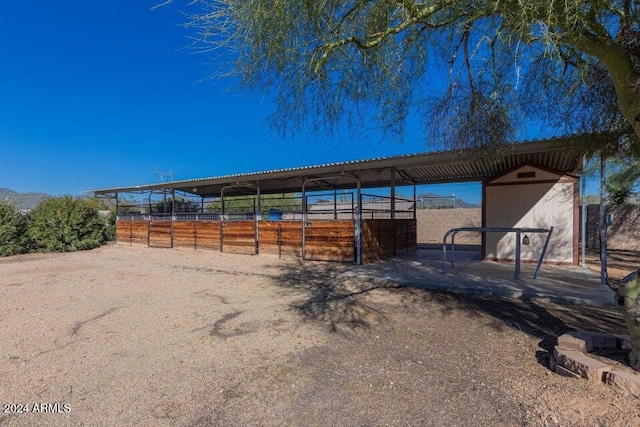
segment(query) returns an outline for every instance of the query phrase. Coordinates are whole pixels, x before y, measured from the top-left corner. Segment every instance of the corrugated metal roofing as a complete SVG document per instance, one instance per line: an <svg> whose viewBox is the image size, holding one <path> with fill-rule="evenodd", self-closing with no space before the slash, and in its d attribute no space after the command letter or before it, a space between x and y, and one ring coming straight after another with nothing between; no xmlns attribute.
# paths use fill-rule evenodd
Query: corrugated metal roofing
<svg viewBox="0 0 640 427"><path fill-rule="evenodd" d="M413 154L301 167L159 183L126 187L93 190L96 195L105 195L117 193L171 189L208 197L219 197L224 188L224 196L254 193L259 185L261 194L300 192L304 182L306 191L355 188L358 177L363 188L387 187L391 184L392 170L395 169L395 185L480 181L505 172L523 163L529 162L566 173L580 173L582 155L588 152L591 142L585 136L572 136L547 140L518 143L506 147L500 152L488 157L472 149Z"/></svg>

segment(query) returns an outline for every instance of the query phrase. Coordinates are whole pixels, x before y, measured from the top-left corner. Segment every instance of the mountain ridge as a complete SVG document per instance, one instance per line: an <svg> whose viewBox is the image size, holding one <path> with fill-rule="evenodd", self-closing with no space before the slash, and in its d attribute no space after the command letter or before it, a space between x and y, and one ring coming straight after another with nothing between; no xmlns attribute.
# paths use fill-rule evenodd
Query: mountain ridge
<svg viewBox="0 0 640 427"><path fill-rule="evenodd" d="M0 201L8 201L15 204L20 211L29 211L34 209L42 201L54 198L54 196L40 192L30 192L20 193L7 188L0 188Z"/></svg>

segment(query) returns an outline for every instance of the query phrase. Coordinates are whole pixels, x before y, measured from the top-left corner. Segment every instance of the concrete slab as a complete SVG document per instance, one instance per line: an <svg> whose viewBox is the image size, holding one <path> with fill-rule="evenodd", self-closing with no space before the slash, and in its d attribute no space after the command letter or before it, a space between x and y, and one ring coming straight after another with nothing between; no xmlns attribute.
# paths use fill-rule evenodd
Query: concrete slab
<svg viewBox="0 0 640 427"><path fill-rule="evenodd" d="M367 280L383 285L399 285L471 295L498 296L570 304L610 307L615 306L614 293L611 289L600 287L600 280L597 274L585 268L547 265L542 266L537 279L533 279L535 265L522 264L520 280L514 281L514 265L510 263L502 263L480 260L480 253L473 251L456 251L456 263L454 268L448 266L446 275L442 273L442 254L440 250L428 249L419 249L383 261L350 268L342 274Z"/></svg>

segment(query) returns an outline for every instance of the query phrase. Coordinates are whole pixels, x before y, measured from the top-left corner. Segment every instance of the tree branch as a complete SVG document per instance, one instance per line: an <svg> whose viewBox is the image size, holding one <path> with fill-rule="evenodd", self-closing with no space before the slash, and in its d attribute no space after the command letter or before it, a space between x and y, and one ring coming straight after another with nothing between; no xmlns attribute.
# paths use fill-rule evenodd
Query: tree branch
<svg viewBox="0 0 640 427"><path fill-rule="evenodd" d="M320 68L326 63L330 54L336 49L344 46L348 44L354 44L358 49L365 50L372 49L380 45L388 36L398 34L410 26L421 22L427 24L426 20L449 4L447 1L437 5L426 6L421 9L415 7L408 17L408 18L396 26L387 28L383 31L368 36L369 39L365 41L355 36L348 37L329 43L324 44L316 49L312 61L314 73L318 73ZM406 9L406 2L401 2Z"/></svg>

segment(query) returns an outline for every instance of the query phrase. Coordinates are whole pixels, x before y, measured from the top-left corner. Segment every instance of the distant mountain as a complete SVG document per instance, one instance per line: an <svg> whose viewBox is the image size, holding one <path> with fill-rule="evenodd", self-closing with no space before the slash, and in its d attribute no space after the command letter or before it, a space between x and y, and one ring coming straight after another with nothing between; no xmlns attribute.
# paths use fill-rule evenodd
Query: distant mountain
<svg viewBox="0 0 640 427"><path fill-rule="evenodd" d="M481 205L469 203L455 196L441 196L434 193L424 193L416 196L417 206L420 209L434 209L457 208L476 208Z"/></svg>
<svg viewBox="0 0 640 427"><path fill-rule="evenodd" d="M41 202L55 197L44 193L31 192L25 193L19 193L10 189L4 188L0 188L0 200L5 200L16 204L19 210L24 211L29 211L33 209Z"/></svg>

